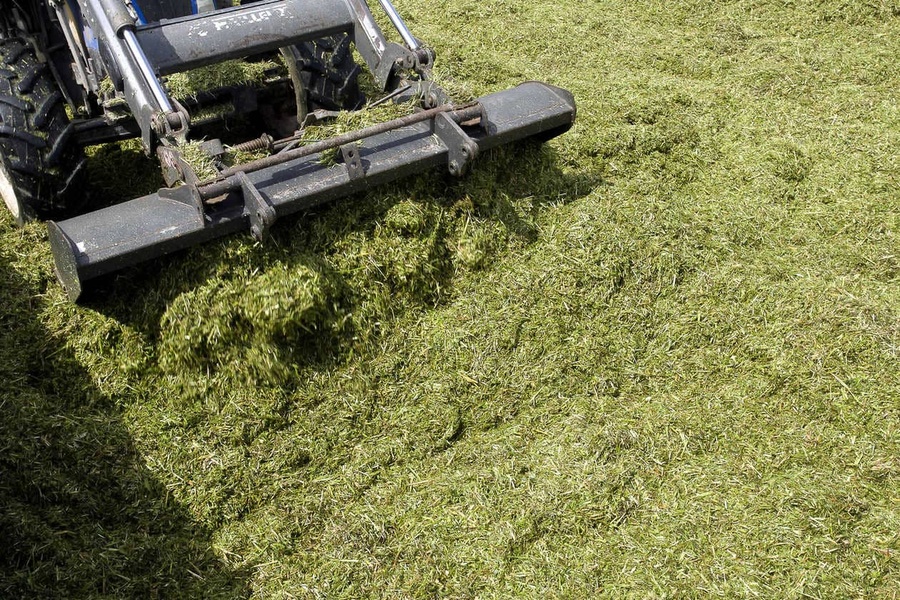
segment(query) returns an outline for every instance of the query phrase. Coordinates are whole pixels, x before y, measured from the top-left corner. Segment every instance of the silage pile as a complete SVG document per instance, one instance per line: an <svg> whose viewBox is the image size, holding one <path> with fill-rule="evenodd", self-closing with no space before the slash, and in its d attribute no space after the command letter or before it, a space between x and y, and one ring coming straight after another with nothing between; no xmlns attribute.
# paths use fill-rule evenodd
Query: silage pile
<svg viewBox="0 0 900 600"><path fill-rule="evenodd" d="M330 248L324 254L292 254L289 248L272 248L275 244L301 245L309 241L310 233L301 234L286 224L275 229L276 239L261 245L245 240L227 247L240 257L213 277L181 293L169 303L160 320L159 365L163 373L189 387L211 380L224 384L245 383L285 385L305 366L326 361L373 343L386 323L410 307L433 306L448 297L454 276L486 266L493 255L506 244L507 234L497 222L478 217L465 206L450 207L432 201L380 199L378 204L388 204L379 219L365 226L343 231L332 229L339 223L351 226L352 215L336 206L329 209L325 219L295 224L300 227L312 226L313 234L336 235L334 240L317 239ZM343 200L359 209L360 198Z"/></svg>
<svg viewBox="0 0 900 600"><path fill-rule="evenodd" d="M406 182L408 194L402 192L341 199L321 209L325 213L292 225L278 224L273 230L274 239L259 246L245 239L226 250L241 256L210 280L199 283L170 301L160 321L159 364L164 373L190 387L208 385L207 375L224 384L243 382L285 384L304 366L358 350L376 339L386 323L409 307L434 306L448 297L454 277L486 267L511 237L528 238L530 202L511 199L508 191L515 191L516 173L546 167L546 151L537 145L526 145L515 158L508 149L494 151L490 168L472 173L461 185L459 180L434 172ZM314 142L411 113L413 105L386 103L358 111L347 111L326 122L303 130L299 144ZM202 179L215 170L194 141L182 148ZM497 180L504 181L508 189L490 193ZM319 160L327 167L330 156L326 152ZM278 246L278 259L272 259L273 245ZM229 157L232 162L247 157Z"/></svg>

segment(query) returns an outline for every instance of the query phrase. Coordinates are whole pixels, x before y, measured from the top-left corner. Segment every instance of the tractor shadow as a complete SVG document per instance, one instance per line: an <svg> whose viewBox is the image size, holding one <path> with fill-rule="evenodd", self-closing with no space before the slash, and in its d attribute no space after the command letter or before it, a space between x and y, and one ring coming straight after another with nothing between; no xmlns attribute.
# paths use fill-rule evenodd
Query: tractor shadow
<svg viewBox="0 0 900 600"><path fill-rule="evenodd" d="M528 141L490 151L478 159L470 173L461 179L431 172L280 220L263 243L255 243L249 235L228 238L143 264L92 282L83 304L143 332L165 354L170 325L179 322L198 323L188 333L179 329L175 337L202 340L227 329L232 338L227 348L204 345L180 349L200 373L216 369L203 357L233 355L232 347L247 343L259 328L270 327L273 350L266 354L283 356L301 367L321 368L343 360L368 324L360 324L360 318L380 323L403 307L434 307L452 298L454 282L461 266L452 249L462 221L487 223L486 236L499 231L505 241L527 245L539 240L539 216L549 207L579 200L604 183L599 169L562 169L563 160L552 146ZM277 292L278 281L267 274L277 268L295 277L300 271L319 285L318 309L283 315L281 321L300 320L302 325L286 333L282 322L253 329L254 310L242 306L263 303L272 294L258 290L261 286ZM475 270L489 269L498 252L488 253ZM214 321L207 332L202 324L204 320Z"/></svg>
<svg viewBox="0 0 900 600"><path fill-rule="evenodd" d="M116 399L104 396L60 338L51 334L37 318L42 306L40 284L25 280L9 266L10 257L0 248L0 376L5 384L0 403L0 537L5 545L0 555L0 596L7 598L118 597L241 598L249 595L247 575L222 563L211 550L210 531L198 525L144 464L122 420Z"/></svg>

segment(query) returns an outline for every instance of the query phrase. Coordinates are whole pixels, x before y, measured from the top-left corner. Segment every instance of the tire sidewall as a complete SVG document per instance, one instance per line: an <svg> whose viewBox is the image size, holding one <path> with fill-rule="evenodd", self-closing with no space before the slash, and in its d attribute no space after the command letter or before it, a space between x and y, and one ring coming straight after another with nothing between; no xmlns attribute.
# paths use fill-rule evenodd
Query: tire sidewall
<svg viewBox="0 0 900 600"><path fill-rule="evenodd" d="M0 156L0 194L8 211L18 226L22 226L29 219L30 215L25 205L20 201L14 181L7 166L7 161L4 156Z"/></svg>

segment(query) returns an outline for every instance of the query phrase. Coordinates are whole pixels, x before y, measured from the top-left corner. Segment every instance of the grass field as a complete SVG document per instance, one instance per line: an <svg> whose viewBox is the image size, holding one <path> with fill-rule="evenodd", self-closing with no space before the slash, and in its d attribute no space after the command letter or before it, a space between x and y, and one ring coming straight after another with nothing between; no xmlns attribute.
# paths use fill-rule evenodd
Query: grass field
<svg viewBox="0 0 900 600"><path fill-rule="evenodd" d="M396 0L415 32L437 48L439 77L460 94L479 95L535 78L570 88L580 104L577 125L557 141L492 152L463 181L433 173L278 224L265 245L242 235L128 271L103 283L86 305L71 306L55 281L42 225L16 229L7 215L0 222L0 539L0 597L351 598L661 597L899 598L900 586L900 4L895 0L566 0ZM93 162L116 170L104 194L132 196L120 181L152 185L154 164L103 148Z"/></svg>

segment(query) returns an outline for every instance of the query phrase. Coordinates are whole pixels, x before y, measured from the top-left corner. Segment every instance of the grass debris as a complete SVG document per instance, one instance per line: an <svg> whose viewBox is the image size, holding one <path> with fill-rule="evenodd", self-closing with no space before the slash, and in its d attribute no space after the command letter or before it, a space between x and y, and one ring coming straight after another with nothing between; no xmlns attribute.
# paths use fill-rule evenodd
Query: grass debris
<svg viewBox="0 0 900 600"><path fill-rule="evenodd" d="M560 139L485 152L463 180L431 172L283 219L263 244L239 235L124 271L103 282L87 305L71 306L55 282L43 227L0 221L0 532L0 597L355 598L566 598L727 597L896 598L900 576L900 242L900 121L896 103L900 26L896 2L611 0L395 1L411 28L436 48L439 68L476 96L535 78L572 89L579 103L578 123ZM127 143L90 150L102 201L134 197L137 175L159 172ZM379 109L327 125L316 138L387 118Z"/></svg>
<svg viewBox="0 0 900 600"><path fill-rule="evenodd" d="M200 181L210 179L215 177L219 171L216 167L216 159L204 150L202 146L203 140L191 140L177 145L177 149L183 159L191 168Z"/></svg>
<svg viewBox="0 0 900 600"><path fill-rule="evenodd" d="M268 77L269 72L282 66L279 62L269 60L249 61L251 60L234 59L211 65L169 75L165 82L166 88L171 96L176 99L184 99L196 96L199 92L233 86L252 84L262 84Z"/></svg>

